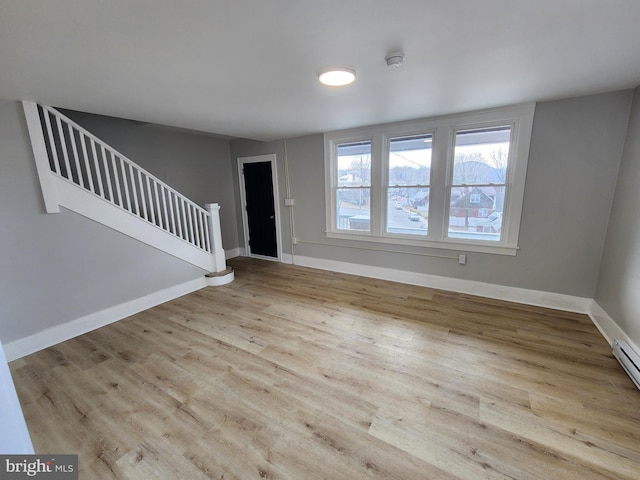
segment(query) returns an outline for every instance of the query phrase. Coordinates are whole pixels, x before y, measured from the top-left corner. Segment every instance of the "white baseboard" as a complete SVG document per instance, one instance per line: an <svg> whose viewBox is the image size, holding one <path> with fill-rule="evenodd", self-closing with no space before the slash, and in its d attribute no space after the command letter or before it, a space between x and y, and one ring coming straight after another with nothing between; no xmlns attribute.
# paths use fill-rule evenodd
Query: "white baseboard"
<svg viewBox="0 0 640 480"><path fill-rule="evenodd" d="M611 345L614 339L624 340L631 348L637 352L640 352L640 350L636 344L630 338L626 333L606 312L595 300L592 300L588 314L592 321L606 340Z"/></svg>
<svg viewBox="0 0 640 480"><path fill-rule="evenodd" d="M283 253L281 258L281 262L287 264L294 264L294 258L291 254L287 254Z"/></svg>
<svg viewBox="0 0 640 480"><path fill-rule="evenodd" d="M225 258L226 260L240 256L245 256L245 249L243 248L238 247L233 249L227 250L225 252Z"/></svg>
<svg viewBox="0 0 640 480"><path fill-rule="evenodd" d="M587 314L590 310L592 299L549 292L539 291L473 281L398 270L386 268L301 256L283 255L283 263L291 263L297 265L350 274L358 275L414 285L445 290L531 305Z"/></svg>
<svg viewBox="0 0 640 480"><path fill-rule="evenodd" d="M11 361L57 344L106 325L110 324L132 315L200 289L207 285L204 275L203 277L150 294L145 296L68 322L63 324L54 326L30 336L13 341L4 345L4 350L7 360Z"/></svg>

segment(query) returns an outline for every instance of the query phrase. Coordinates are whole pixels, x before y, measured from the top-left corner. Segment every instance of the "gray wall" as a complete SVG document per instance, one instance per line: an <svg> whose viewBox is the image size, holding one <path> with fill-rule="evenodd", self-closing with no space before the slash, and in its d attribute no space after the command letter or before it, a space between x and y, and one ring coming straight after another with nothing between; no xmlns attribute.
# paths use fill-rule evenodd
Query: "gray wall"
<svg viewBox="0 0 640 480"><path fill-rule="evenodd" d="M595 300L638 346L640 343L640 86L635 93L625 147L620 168L615 197L612 209Z"/></svg>
<svg viewBox="0 0 640 480"><path fill-rule="evenodd" d="M231 166L228 140L205 134L149 124L141 125L128 120L65 110L65 114L105 142L196 203L202 206L207 203L219 203L221 207L220 213L223 247L227 250L238 247L238 232L236 218L234 190Z"/></svg>
<svg viewBox="0 0 640 480"><path fill-rule="evenodd" d="M202 276L203 271L67 210L57 214L45 214L42 198L23 112L20 103L0 100L0 339L6 343L40 332L45 329L161 290Z"/></svg>
<svg viewBox="0 0 640 480"><path fill-rule="evenodd" d="M617 174L623 148L629 111L633 92L629 90L599 95L539 103L535 114L520 235L520 249L516 257L469 252L467 266L459 266L456 260L417 256L410 252L422 252L451 255L457 251L406 247L394 245L386 248L408 253L382 253L358 249L300 243L294 251L299 255L396 269L590 298L595 294L600 263ZM321 134L287 140L291 190L296 201L295 212L296 236L303 241L364 247L385 248L381 245L327 239L325 235L325 205L323 139ZM262 143L243 140L231 141L231 155L234 162L236 157L269 153L277 153L283 236L288 232L288 207L283 206L284 191L283 142ZM286 237L283 241L284 252L290 251L290 240Z"/></svg>

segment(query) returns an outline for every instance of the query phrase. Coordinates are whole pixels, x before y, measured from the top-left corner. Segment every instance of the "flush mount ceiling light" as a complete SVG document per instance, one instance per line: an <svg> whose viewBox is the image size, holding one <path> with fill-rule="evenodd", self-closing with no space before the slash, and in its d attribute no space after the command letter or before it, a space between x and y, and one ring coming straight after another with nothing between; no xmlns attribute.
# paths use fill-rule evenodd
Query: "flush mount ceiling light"
<svg viewBox="0 0 640 480"><path fill-rule="evenodd" d="M323 85L332 86L345 86L354 82L355 78L355 72L353 69L341 67L334 67L323 69L319 72L319 80Z"/></svg>

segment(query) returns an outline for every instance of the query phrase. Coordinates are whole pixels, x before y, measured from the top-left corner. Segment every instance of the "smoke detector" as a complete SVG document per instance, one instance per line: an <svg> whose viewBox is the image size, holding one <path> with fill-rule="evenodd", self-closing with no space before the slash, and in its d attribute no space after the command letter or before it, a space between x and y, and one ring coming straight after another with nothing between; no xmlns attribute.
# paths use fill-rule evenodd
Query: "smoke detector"
<svg viewBox="0 0 640 480"><path fill-rule="evenodd" d="M391 68L396 68L400 67L403 63L404 58L404 54L402 53L390 53L385 59L387 66Z"/></svg>

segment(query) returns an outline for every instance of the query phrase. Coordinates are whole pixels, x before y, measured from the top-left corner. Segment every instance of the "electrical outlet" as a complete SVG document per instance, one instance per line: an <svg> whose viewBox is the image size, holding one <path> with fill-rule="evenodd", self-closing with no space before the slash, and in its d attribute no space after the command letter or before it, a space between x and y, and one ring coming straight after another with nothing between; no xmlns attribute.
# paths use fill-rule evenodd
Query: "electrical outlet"
<svg viewBox="0 0 640 480"><path fill-rule="evenodd" d="M466 259L466 254L459 254L458 257L458 263L461 265L465 265L466 263L467 257Z"/></svg>
<svg viewBox="0 0 640 480"><path fill-rule="evenodd" d="M294 236L291 240L292 244L295 245L298 243L296 236L295 238Z"/></svg>

